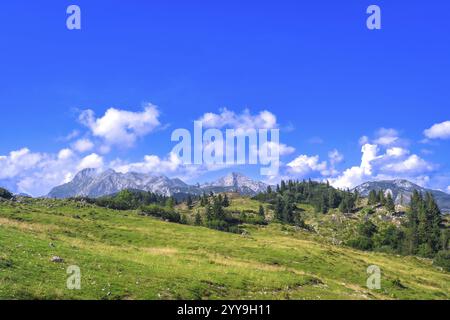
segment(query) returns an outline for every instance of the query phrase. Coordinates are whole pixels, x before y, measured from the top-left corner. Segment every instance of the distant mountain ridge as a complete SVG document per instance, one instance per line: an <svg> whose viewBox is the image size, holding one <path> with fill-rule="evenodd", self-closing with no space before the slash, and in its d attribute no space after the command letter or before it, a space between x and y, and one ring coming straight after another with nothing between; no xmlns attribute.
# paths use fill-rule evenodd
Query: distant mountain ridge
<svg viewBox="0 0 450 320"><path fill-rule="evenodd" d="M154 175L131 172L127 173L120 173L111 169L101 172L94 169L84 169L77 174L71 182L56 187L51 190L47 197L52 198L65 198L81 196L96 198L113 194L125 189L129 189L147 191L167 196L186 194L191 194L198 195L211 192L237 192L244 195L253 195L267 190L267 185L261 182L253 180L239 173L232 173L213 182L200 185L189 185L179 179L171 179L162 175Z"/></svg>
<svg viewBox="0 0 450 320"><path fill-rule="evenodd" d="M417 190L423 194L430 192L434 197L442 212L445 213L450 213L450 195L444 192L436 190L428 189L422 187L407 180L401 179L397 180L388 180L367 182L360 185L353 189L359 192L363 196L368 196L371 190L379 191L383 190L386 192L390 192L392 195L396 204L401 204L402 199L403 197L403 204L405 205L409 204L411 196L414 190Z"/></svg>

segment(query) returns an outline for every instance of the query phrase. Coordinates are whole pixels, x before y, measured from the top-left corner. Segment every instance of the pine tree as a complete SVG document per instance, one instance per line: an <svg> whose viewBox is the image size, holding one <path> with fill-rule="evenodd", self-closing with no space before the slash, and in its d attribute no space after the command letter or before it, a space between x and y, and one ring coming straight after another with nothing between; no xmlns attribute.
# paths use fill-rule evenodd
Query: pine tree
<svg viewBox="0 0 450 320"><path fill-rule="evenodd" d="M385 196L383 190L380 190L378 194L378 202L383 206L385 206Z"/></svg>
<svg viewBox="0 0 450 320"><path fill-rule="evenodd" d="M263 206L261 204L259 207L258 215L263 218L265 218L265 211Z"/></svg>
<svg viewBox="0 0 450 320"><path fill-rule="evenodd" d="M386 199L386 208L389 213L394 213L395 211L395 205L394 201L390 192L388 192Z"/></svg>
<svg viewBox="0 0 450 320"><path fill-rule="evenodd" d="M168 197L170 198L167 198L166 202L166 206L171 209L173 209L175 205L175 201L173 197Z"/></svg>
<svg viewBox="0 0 450 320"><path fill-rule="evenodd" d="M215 219L219 220L223 220L225 216L225 214L222 205L221 197L216 197L218 198L214 198L212 210L213 210L213 214Z"/></svg>
<svg viewBox="0 0 450 320"><path fill-rule="evenodd" d="M275 202L275 218L280 221L283 221L283 207L284 209L283 202L281 196L278 195Z"/></svg>
<svg viewBox="0 0 450 320"><path fill-rule="evenodd" d="M213 220L214 216L213 217L213 212L212 208L210 204L209 203L206 207L206 210L205 215L207 220L209 221Z"/></svg>
<svg viewBox="0 0 450 320"><path fill-rule="evenodd" d="M284 193L286 190L287 189L286 184L284 180L281 181L281 185L280 189L281 193Z"/></svg>
<svg viewBox="0 0 450 320"><path fill-rule="evenodd" d="M368 204L371 205L376 205L378 203L378 199L377 194L375 190L371 190L369 194Z"/></svg>
<svg viewBox="0 0 450 320"><path fill-rule="evenodd" d="M414 254L417 252L419 244L418 233L418 211L421 200L421 197L417 190L414 190L411 198L410 205L410 209L408 213L408 220L406 230L407 228L406 241L407 241L406 248L408 254Z"/></svg>
<svg viewBox="0 0 450 320"><path fill-rule="evenodd" d="M441 212L434 198L431 193L427 193L426 202L426 206L428 218L427 220L429 225L428 230L428 240L427 238L428 245L433 253L437 253L438 251L442 249L441 242L441 233L440 226L442 222L442 217Z"/></svg>
<svg viewBox="0 0 450 320"><path fill-rule="evenodd" d="M224 207L228 207L230 206L230 202L228 197L227 194L225 194L223 200L223 202L222 203Z"/></svg>
<svg viewBox="0 0 450 320"><path fill-rule="evenodd" d="M191 209L193 204L193 201L191 196L189 194L187 200L187 205L189 209Z"/></svg>
<svg viewBox="0 0 450 320"><path fill-rule="evenodd" d="M195 216L195 225L199 226L202 225L202 219L200 214L197 210L197 212Z"/></svg>

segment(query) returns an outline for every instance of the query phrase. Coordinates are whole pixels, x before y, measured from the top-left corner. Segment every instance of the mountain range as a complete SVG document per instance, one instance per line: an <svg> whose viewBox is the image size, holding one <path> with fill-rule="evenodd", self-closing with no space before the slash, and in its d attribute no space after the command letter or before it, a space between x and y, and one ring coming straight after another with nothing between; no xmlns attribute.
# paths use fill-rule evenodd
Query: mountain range
<svg viewBox="0 0 450 320"><path fill-rule="evenodd" d="M172 179L162 175L155 175L132 172L126 173L120 173L111 169L101 172L94 169L84 169L77 174L71 182L56 187L51 190L47 197L52 198L65 198L81 196L96 198L114 194L125 189L148 191L167 196L183 197L189 195L200 195L204 193L236 192L245 195L252 196L267 190L268 185L262 182L253 180L242 174L233 172L215 181L202 184L190 185L177 178ZM382 190L391 193L396 204L408 205L413 191L417 190L423 194L427 192L432 193L443 213L450 213L450 195L441 191L424 188L407 180L385 180L368 182L361 184L352 190L359 192L362 196L367 197L372 190L378 191Z"/></svg>
<svg viewBox="0 0 450 320"><path fill-rule="evenodd" d="M154 175L131 172L127 173L120 173L110 169L103 172L99 172L94 169L84 169L77 174L72 181L52 189L48 195L49 198L65 198L81 196L91 197L95 198L113 194L125 189L129 189L147 191L167 196L180 196L189 194L196 195L212 192L237 192L244 195L254 195L267 190L267 186L265 183L253 180L239 173L231 173L215 181L201 185L189 185L179 179L171 179L162 175Z"/></svg>
<svg viewBox="0 0 450 320"><path fill-rule="evenodd" d="M445 213L450 213L450 195L444 192L436 190L428 189L422 187L407 180L386 180L382 181L378 181L368 182L362 184L354 189L354 191L358 191L361 195L367 197L372 190L378 191L382 190L386 193L390 192L396 204L401 204L405 205L409 204L413 191L416 190L423 194L430 192L434 197L442 212Z"/></svg>

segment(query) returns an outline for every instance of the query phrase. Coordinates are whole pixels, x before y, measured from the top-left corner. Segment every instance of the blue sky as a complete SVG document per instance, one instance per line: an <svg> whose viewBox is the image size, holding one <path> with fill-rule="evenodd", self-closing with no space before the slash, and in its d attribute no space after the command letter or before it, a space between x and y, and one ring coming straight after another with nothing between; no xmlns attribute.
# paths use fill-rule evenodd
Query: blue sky
<svg viewBox="0 0 450 320"><path fill-rule="evenodd" d="M246 116L256 120L260 112L266 110L276 117L276 127L281 129L281 142L292 149L282 157L284 167L278 178L285 176L327 179L342 187L364 180L401 177L410 179L426 186L446 190L450 185L450 128L450 92L449 88L450 58L450 4L446 1L304 1L149 1L31 1L19 0L2 4L0 11L0 136L0 184L17 191L43 195L51 186L70 179L82 163L102 167L141 168L183 178L191 182L213 179L231 170L242 171L258 179L259 169L253 166L215 170L177 168L167 156L173 147L170 136L174 128L192 128L192 122L207 113L221 114L224 108L234 113L237 124ZM79 117L87 110L92 110L94 121L104 119L107 109L114 108L120 117L142 116L151 103L158 114L146 130L133 133L133 142L113 143ZM82 31L69 31L66 27L66 8L71 4L78 4L82 11ZM371 4L378 4L382 11L382 29L371 31L366 28L366 8ZM147 160L157 165L141 166ZM120 130L120 122L112 128Z"/></svg>

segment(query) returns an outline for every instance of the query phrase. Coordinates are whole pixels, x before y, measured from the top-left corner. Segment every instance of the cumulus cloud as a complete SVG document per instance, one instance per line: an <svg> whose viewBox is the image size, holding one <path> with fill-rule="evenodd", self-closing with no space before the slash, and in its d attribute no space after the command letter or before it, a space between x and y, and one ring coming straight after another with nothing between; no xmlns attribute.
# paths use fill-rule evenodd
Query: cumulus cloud
<svg viewBox="0 0 450 320"><path fill-rule="evenodd" d="M287 164L288 172L295 174L298 176L303 177L314 172L324 174L326 174L327 166L326 161L320 161L318 155L314 156L300 155L295 159L291 162Z"/></svg>
<svg viewBox="0 0 450 320"><path fill-rule="evenodd" d="M39 153L33 153L27 148L22 148L22 149L15 151L10 152L8 156L0 156L0 179L5 179L12 178L25 171L36 166L39 162L43 159L44 155Z"/></svg>
<svg viewBox="0 0 450 320"><path fill-rule="evenodd" d="M329 160L330 158L330 163L334 165L335 164L341 163L344 159L344 156L336 149L333 150L328 153Z"/></svg>
<svg viewBox="0 0 450 320"><path fill-rule="evenodd" d="M424 135L429 139L449 139L450 137L450 121L446 121L441 123L435 124L430 128L424 131Z"/></svg>
<svg viewBox="0 0 450 320"><path fill-rule="evenodd" d="M111 163L111 167L115 170L122 173L132 172L145 173L155 173L168 174L176 172L179 168L183 166L182 161L176 154L171 153L165 158L161 158L155 155L146 155L142 162L126 163L119 159Z"/></svg>
<svg viewBox="0 0 450 320"><path fill-rule="evenodd" d="M391 172L395 174L406 174L404 173L415 175L413 174L428 172L432 171L434 168L434 166L423 159L416 155L412 155L404 160L399 162L389 163L383 166L382 170L386 172Z"/></svg>
<svg viewBox="0 0 450 320"><path fill-rule="evenodd" d="M385 152L380 154L380 146L373 144L365 144L361 149L362 154L360 166L356 166L346 169L341 175L336 178L331 180L331 184L336 187L341 189L352 188L368 180L381 180L398 178L400 177L409 179L416 182L420 181L422 185L430 179L426 174L433 171L436 167L432 164L421 158L417 154L409 155L411 151L398 147L388 148Z"/></svg>
<svg viewBox="0 0 450 320"><path fill-rule="evenodd" d="M94 153L92 153L81 160L77 167L77 170L80 171L84 169L90 168L95 169L99 169L104 167L104 162L102 157Z"/></svg>
<svg viewBox="0 0 450 320"><path fill-rule="evenodd" d="M386 146L392 145L399 141L399 134L397 130L393 129L380 128L376 133L376 139L375 137L374 143L379 145Z"/></svg>
<svg viewBox="0 0 450 320"><path fill-rule="evenodd" d="M245 109L240 115L225 108L220 110L220 113L211 113L213 112L206 113L197 120L202 122L202 123L205 128L216 128L220 129L226 127L244 130L249 129L273 129L279 127L276 116L267 110L263 111L256 115L252 115L248 109Z"/></svg>
<svg viewBox="0 0 450 320"><path fill-rule="evenodd" d="M61 160L66 160L72 158L74 155L73 151L70 149L66 148L61 150L60 151L58 154L58 159Z"/></svg>
<svg viewBox="0 0 450 320"><path fill-rule="evenodd" d="M94 112L91 110L86 110L81 113L79 117L80 122L89 128L92 134L96 137L102 138L107 146L118 145L118 146L127 147L133 146L137 139L146 135L153 131L161 125L159 118L159 112L156 106L151 104L147 104L142 112L134 112L112 108L108 109L102 117L96 119Z"/></svg>
<svg viewBox="0 0 450 320"><path fill-rule="evenodd" d="M47 194L52 187L70 181L76 172L81 168L94 167L101 167L102 159L95 155L91 155L81 159L69 148L65 148L54 154L32 152L29 148L23 148L12 152L5 156L0 156L0 180L7 181L13 190L11 191L29 194L33 196L42 196Z"/></svg>
<svg viewBox="0 0 450 320"><path fill-rule="evenodd" d="M369 143L370 141L369 137L367 136L363 136L361 137L360 137L359 141L359 145L362 146Z"/></svg>
<svg viewBox="0 0 450 320"><path fill-rule="evenodd" d="M95 147L94 146L93 142L88 139L79 139L72 145L73 149L81 153L83 153L91 150Z"/></svg>
<svg viewBox="0 0 450 320"><path fill-rule="evenodd" d="M387 155L391 157L402 157L409 154L411 152L408 150L403 148L397 147L392 147L394 148L389 148L386 152Z"/></svg>
<svg viewBox="0 0 450 320"><path fill-rule="evenodd" d="M450 186L448 186L446 191L448 191L446 192L450 194Z"/></svg>

